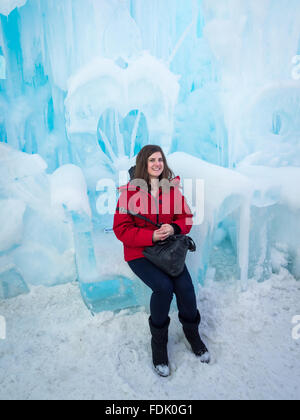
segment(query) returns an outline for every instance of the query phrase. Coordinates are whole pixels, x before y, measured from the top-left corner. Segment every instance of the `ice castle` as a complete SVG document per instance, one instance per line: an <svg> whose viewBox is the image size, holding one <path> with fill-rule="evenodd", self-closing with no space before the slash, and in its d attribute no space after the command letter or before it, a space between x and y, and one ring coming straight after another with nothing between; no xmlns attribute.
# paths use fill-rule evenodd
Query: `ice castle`
<svg viewBox="0 0 300 420"><path fill-rule="evenodd" d="M77 281L86 304L92 312L135 307L146 304L148 293L123 260L122 245L111 232L113 216L107 209L114 209L118 197L117 187L127 182L129 169L140 149L147 144L157 144L162 147L175 174L181 176L183 191L192 184L191 206L203 203L203 219L192 228L191 235L197 245L197 252L188 256L188 266L195 282L205 287L207 281L237 282L241 291L246 289L249 279L264 281L284 267L300 280L300 0L45 0L0 0L0 301L29 291L32 286L41 285L50 286Z"/></svg>

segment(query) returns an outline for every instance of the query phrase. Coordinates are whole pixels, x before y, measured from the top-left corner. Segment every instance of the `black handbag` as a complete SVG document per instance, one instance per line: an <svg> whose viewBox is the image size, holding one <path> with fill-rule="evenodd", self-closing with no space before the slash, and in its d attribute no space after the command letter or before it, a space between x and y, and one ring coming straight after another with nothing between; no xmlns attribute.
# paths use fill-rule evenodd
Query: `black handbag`
<svg viewBox="0 0 300 420"><path fill-rule="evenodd" d="M196 246L192 238L186 235L180 234L170 236L165 240L156 242L151 246L145 247L143 254L147 259L171 277L178 277L184 270L186 256L188 251L195 252L196 250ZM160 228L162 224L155 223L149 219L141 215L132 213L124 208L120 209L120 211L125 212L131 215L142 219Z"/></svg>

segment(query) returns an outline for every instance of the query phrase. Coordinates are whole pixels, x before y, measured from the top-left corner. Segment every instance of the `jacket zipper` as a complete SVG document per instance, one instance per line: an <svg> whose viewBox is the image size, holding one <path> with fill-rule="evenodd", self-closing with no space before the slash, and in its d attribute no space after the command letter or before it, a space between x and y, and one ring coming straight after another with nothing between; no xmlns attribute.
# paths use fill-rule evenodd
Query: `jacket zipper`
<svg viewBox="0 0 300 420"><path fill-rule="evenodd" d="M159 226L159 205L158 207L157 199L154 197L153 197L155 201L157 212L157 223Z"/></svg>
<svg viewBox="0 0 300 420"><path fill-rule="evenodd" d="M155 203L157 211L157 225L161 225L159 226L163 225L159 222L159 206L157 202L157 199L150 193L143 190L143 191L147 193L148 195L149 196L155 200ZM158 196L158 200L160 198L161 192L160 192Z"/></svg>

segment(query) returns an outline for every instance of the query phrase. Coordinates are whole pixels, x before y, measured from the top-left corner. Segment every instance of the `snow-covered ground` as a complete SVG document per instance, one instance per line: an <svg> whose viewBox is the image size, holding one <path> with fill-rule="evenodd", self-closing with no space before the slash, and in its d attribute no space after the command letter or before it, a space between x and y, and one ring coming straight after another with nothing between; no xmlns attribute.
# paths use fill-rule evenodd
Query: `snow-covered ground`
<svg viewBox="0 0 300 420"><path fill-rule="evenodd" d="M7 340L0 340L0 399L183 399L300 399L300 340L292 339L292 318L300 313L300 284L284 270L264 283L250 283L248 292L240 293L238 285L213 282L198 290L198 301L203 320L200 330L213 356L213 362L209 365L201 365L186 344L176 313L172 311L169 341L169 355L172 372L170 378L160 378L152 370L149 333L147 321L148 316L145 310L132 314L128 310L116 314L105 312L92 317L82 302L76 283L52 288L36 287L27 295L0 302L0 315L6 318Z"/></svg>

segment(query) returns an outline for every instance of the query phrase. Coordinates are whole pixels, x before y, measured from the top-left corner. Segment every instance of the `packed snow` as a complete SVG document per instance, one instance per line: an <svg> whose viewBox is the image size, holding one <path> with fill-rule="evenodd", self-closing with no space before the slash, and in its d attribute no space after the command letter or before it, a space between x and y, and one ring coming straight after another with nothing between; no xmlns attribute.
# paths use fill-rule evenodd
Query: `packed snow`
<svg viewBox="0 0 300 420"><path fill-rule="evenodd" d="M171 376L167 378L160 378L152 368L147 308L140 308L135 314L126 309L118 313L103 312L93 317L83 304L76 282L51 288L40 286L33 288L29 294L1 302L0 314L6 318L7 340L0 340L0 399L107 399L112 400L149 399L194 400L217 399L300 399L300 340L293 339L293 329L298 327L292 323L295 316L300 314L300 284L284 268L279 272L263 283L251 282L247 292L241 293L237 282L224 283L208 280L208 287L198 289L198 305L202 315L201 334L212 355L211 365L201 364L193 354L184 338L175 309L171 312L171 322L169 334L169 352Z"/></svg>

